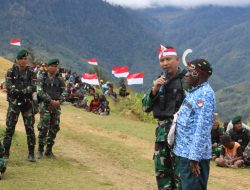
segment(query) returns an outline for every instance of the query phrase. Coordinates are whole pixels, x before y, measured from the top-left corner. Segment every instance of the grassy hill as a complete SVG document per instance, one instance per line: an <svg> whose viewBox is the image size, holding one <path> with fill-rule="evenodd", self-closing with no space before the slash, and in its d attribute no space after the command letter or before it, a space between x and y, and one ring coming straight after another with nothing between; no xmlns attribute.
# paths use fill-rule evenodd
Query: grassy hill
<svg viewBox="0 0 250 190"><path fill-rule="evenodd" d="M13 63L10 61L2 57L0 57L0 79L1 81L4 77L8 69L12 67Z"/></svg>
<svg viewBox="0 0 250 190"><path fill-rule="evenodd" d="M108 190L156 190L154 172L152 159L154 136L154 124L139 121L134 117L128 118L129 114L121 111L120 107L123 103L115 103L111 102L111 115L106 117L93 114L66 104L62 106L61 129L58 134L54 150L56 157L55 159L43 159L33 163L27 162L27 148L25 132L21 117L19 118L11 149L11 153L6 174L0 184L0 189L8 190L51 189L55 190L59 189ZM212 162L209 183L209 190L220 190L229 189L234 190L247 189L250 185L248 178L250 173L249 169L227 169L215 167ZM6 94L0 91L0 139L2 139L5 127L5 119L7 107ZM38 115L36 115L36 126L39 119ZM0 75L3 75L2 70L0 70ZM36 135L38 134L36 129Z"/></svg>

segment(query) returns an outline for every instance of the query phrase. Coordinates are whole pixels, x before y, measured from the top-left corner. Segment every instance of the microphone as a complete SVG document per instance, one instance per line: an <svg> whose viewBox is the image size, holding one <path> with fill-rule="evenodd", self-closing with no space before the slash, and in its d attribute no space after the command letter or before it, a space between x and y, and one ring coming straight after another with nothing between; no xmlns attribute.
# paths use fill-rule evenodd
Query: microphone
<svg viewBox="0 0 250 190"><path fill-rule="evenodd" d="M160 90L159 88L159 93L162 94L164 94L164 85L165 84L161 85ZM161 77L162 75L163 77L166 81L167 75L167 73L166 72L162 73Z"/></svg>

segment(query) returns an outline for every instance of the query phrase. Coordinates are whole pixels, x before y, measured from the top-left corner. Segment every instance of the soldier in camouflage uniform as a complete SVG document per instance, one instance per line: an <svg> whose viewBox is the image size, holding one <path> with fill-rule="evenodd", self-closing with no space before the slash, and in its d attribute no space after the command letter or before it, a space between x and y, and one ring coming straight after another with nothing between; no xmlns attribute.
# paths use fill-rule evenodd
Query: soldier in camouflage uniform
<svg viewBox="0 0 250 190"><path fill-rule="evenodd" d="M10 148L13 134L14 134L16 125L20 113L21 111L24 123L27 136L27 141L29 153L28 158L29 161L35 161L34 154L35 142L34 121L35 123L34 113L32 103L32 95L36 92L36 88L35 83L37 79L36 76L29 66L27 66L29 59L29 53L25 50L20 50L17 55L16 64L14 64L12 68L8 70L6 76L7 98L9 105L7 114L6 125L7 126L4 138L3 143L5 150L4 158L8 159L9 157Z"/></svg>
<svg viewBox="0 0 250 190"><path fill-rule="evenodd" d="M166 47L162 46L159 50L159 57L160 65L164 72L161 77L160 75L153 83L153 88L145 95L142 101L144 112L153 112L154 118L157 118L158 124L155 134L155 151L153 159L154 159L156 179L158 188L160 190L168 190L181 189L180 185L180 181L178 169L178 158L174 155L172 151L172 147L168 144L167 137L173 120L173 116L178 110L181 105L183 100L185 97L183 78L184 74L178 67L179 61L176 51L173 47Z"/></svg>
<svg viewBox="0 0 250 190"><path fill-rule="evenodd" d="M60 123L60 115L61 113L60 104L64 102L67 94L65 84L63 79L59 76L57 67L59 63L59 59L53 59L48 62L48 72L44 76L39 83L38 92L38 98L40 102L40 121L38 125L39 134L38 137L38 141L39 145L38 149L37 158L40 159L43 157L44 148L45 144L47 145L45 153L45 156L49 157L53 157L52 149L57 133L60 129L59 125Z"/></svg>
<svg viewBox="0 0 250 190"><path fill-rule="evenodd" d="M6 171L6 160L3 158L4 154L4 148L0 140L0 181L2 178L3 173Z"/></svg>

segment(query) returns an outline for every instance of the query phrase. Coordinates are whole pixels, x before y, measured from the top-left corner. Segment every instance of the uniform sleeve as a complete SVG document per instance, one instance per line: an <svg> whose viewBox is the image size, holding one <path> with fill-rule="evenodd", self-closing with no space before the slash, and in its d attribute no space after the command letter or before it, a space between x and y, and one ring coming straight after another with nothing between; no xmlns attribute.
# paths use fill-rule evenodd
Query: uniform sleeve
<svg viewBox="0 0 250 190"><path fill-rule="evenodd" d="M214 120L214 107L213 102L214 102L212 94L211 95L207 94L206 94L196 100L196 105L194 113L194 119L192 129L193 127L194 133L192 137L192 141L189 154L188 159L192 160L199 161L203 153L205 152L204 149L210 149L207 147L212 145L208 142L209 138L211 141L211 136L210 138L211 132L212 124Z"/></svg>
<svg viewBox="0 0 250 190"><path fill-rule="evenodd" d="M13 83L12 80L13 75L12 77L12 71L13 73L12 69L9 69L7 72L5 82L6 80L6 85L7 93L11 94L15 94L19 92L19 91Z"/></svg>
<svg viewBox="0 0 250 190"><path fill-rule="evenodd" d="M148 93L145 94L142 100L142 103L143 111L148 113L152 111L154 104L154 103L158 96L158 94L155 96L152 95L152 93L151 88L148 92Z"/></svg>

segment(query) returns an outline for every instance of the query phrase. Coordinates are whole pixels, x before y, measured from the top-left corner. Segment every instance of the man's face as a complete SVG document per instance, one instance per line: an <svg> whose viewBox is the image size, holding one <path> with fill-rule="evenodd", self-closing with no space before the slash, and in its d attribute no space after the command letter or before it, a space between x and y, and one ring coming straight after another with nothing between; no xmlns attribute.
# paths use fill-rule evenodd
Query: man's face
<svg viewBox="0 0 250 190"><path fill-rule="evenodd" d="M58 68L56 64L52 64L48 66L48 72L53 75L57 73L57 70Z"/></svg>
<svg viewBox="0 0 250 190"><path fill-rule="evenodd" d="M27 65L29 61L29 57L27 56L23 57L22 58L17 60L17 63L20 68L26 68Z"/></svg>
<svg viewBox="0 0 250 190"><path fill-rule="evenodd" d="M235 130L238 131L242 129L242 122L241 121L235 124L234 125Z"/></svg>
<svg viewBox="0 0 250 190"><path fill-rule="evenodd" d="M195 69L192 69L188 70L188 71L185 76L185 78L190 87L194 87L198 84L200 77L200 73L198 73Z"/></svg>
<svg viewBox="0 0 250 190"><path fill-rule="evenodd" d="M169 75L171 76L176 74L177 70L178 70L179 58L176 56L172 55L168 55L168 56L161 57L160 60L160 65L163 70Z"/></svg>

